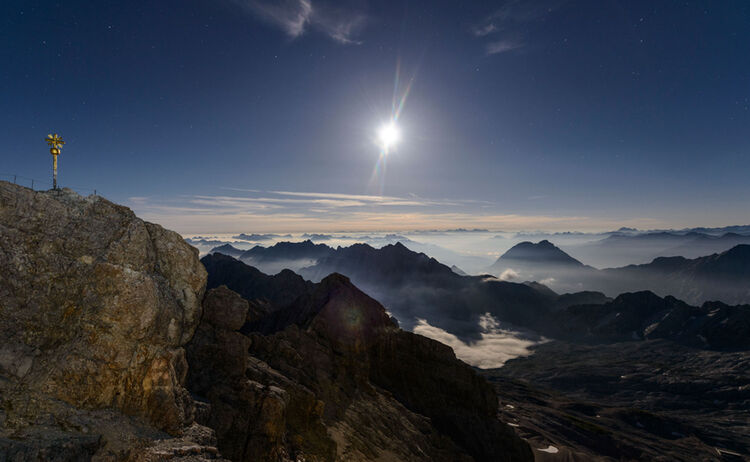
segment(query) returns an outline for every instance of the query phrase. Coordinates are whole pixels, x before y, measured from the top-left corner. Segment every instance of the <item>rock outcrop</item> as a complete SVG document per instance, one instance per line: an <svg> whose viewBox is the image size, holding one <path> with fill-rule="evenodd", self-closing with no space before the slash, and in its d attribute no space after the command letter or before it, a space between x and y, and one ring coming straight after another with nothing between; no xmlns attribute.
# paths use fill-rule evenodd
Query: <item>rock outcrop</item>
<svg viewBox="0 0 750 462"><path fill-rule="evenodd" d="M97 196L82 197L69 189L39 192L0 181L0 399L0 459L23 460L29 459L62 460L86 460L85 455L105 452L115 459L133 456L151 440L181 435L194 419L194 403L183 386L188 368L183 345L191 338L201 316L201 301L205 290L206 274L195 249L187 245L178 234L138 219L133 212Z"/></svg>

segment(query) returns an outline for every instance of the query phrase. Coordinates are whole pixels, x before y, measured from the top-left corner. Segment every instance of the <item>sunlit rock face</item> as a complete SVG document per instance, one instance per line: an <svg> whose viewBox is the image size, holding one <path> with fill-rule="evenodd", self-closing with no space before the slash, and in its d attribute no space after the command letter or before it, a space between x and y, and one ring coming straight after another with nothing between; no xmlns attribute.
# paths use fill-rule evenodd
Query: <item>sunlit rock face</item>
<svg viewBox="0 0 750 462"><path fill-rule="evenodd" d="M37 192L5 182L0 182L0 368L0 387L56 399L80 409L112 408L142 419L159 429L175 433L192 419L192 404L183 385L187 369L183 346L192 336L200 317L206 274L195 249L187 245L178 234L139 219L128 209L96 196L82 197L69 190ZM0 423L13 422L12 410Z"/></svg>

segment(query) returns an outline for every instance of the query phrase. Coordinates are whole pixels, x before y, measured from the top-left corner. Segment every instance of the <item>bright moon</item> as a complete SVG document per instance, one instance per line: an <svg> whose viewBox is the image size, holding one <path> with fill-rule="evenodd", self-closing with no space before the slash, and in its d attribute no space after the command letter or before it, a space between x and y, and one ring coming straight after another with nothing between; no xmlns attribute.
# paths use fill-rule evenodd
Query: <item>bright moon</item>
<svg viewBox="0 0 750 462"><path fill-rule="evenodd" d="M381 127L378 134L382 147L387 150L398 142L400 138L400 133L398 129L395 124L392 122Z"/></svg>

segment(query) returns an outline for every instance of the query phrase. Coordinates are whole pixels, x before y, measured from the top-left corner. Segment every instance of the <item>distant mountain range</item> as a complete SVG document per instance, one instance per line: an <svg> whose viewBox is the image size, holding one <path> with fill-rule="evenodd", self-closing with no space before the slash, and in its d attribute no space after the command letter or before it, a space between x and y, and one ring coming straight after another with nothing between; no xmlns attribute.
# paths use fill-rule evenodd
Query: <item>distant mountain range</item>
<svg viewBox="0 0 750 462"><path fill-rule="evenodd" d="M750 303L750 245L740 244L720 253L693 259L681 257L659 257L646 264L599 270L583 264L544 239L538 243L524 242L515 246L498 259L489 270L492 274L506 279L539 281L559 291L596 290L612 296L625 292L650 290L662 296L671 295L697 305L710 300L719 300L732 304ZM671 240L673 236L659 235L648 238ZM626 239L641 239L641 235Z"/></svg>
<svg viewBox="0 0 750 462"><path fill-rule="evenodd" d="M377 299L410 328L412 320L425 319L432 325L465 337L478 335L478 318L486 313L511 326L528 328L557 339L588 343L654 339L666 339L693 347L715 349L750 349L750 305L732 306L719 302L708 302L696 307L670 296L661 297L650 291L632 291L611 299L599 292L582 292L559 295L544 285L533 282L520 284L483 277L462 276L433 259L397 244L375 249L363 243L349 247L336 249L327 257L298 274L286 269L276 275L266 275L234 258L220 254L209 255L201 259L209 274L208 288L226 285L247 299L263 299L275 306L287 306L300 296L312 294L315 282L333 273L345 274ZM659 285L657 274L688 274L705 282L713 278L727 281L739 274L747 275L750 259L750 246L739 246L722 254L691 260L680 258L661 258L650 264L597 272L609 277L610 271L618 272L614 278L624 278L623 274L644 271ZM538 257L548 255L565 267L586 268L579 262L567 256L549 242L536 244L519 244L521 248L509 252L511 257L499 260L513 260L523 257L543 263ZM685 283L692 288L700 286L694 279Z"/></svg>
<svg viewBox="0 0 750 462"><path fill-rule="evenodd" d="M318 260L331 254L334 249L324 244L314 244L310 239L300 242L280 242L268 247L257 245L248 250L242 250L228 244L213 248L209 253L220 253L234 257L269 274L274 274L285 269L297 270L315 264Z"/></svg>
<svg viewBox="0 0 750 462"><path fill-rule="evenodd" d="M660 257L647 264L641 265L631 265L620 268L606 269L599 272L592 286L609 293L639 290L651 290L662 295L673 295L690 303L702 303L706 301L719 300L732 304L750 303L750 245L742 244L717 254L691 259L680 257Z"/></svg>
<svg viewBox="0 0 750 462"><path fill-rule="evenodd" d="M377 249L363 243L335 249L307 241L299 243L285 243L266 248L257 247L248 251L253 257L267 261L293 261L320 256L313 265L298 270L301 277L287 270L268 277L267 290L260 295L274 301L273 279L284 279L286 285L293 279L303 292L306 281L319 281L332 273L345 274L355 283L384 304L409 329L419 319L425 319L432 325L467 338L478 335L478 318L486 313L510 325L526 327L545 332L557 332L556 326L565 324L557 321L549 323L551 313L558 313L574 305L601 305L611 300L607 296L649 290L660 296L674 296L691 304L700 305L709 300L721 300L732 305L750 302L750 246L740 245L722 253L696 259L677 257L661 257L648 264L600 270L584 265L548 241L520 243L501 256L493 266L493 271L517 271L518 276L538 276L537 280L547 282L509 282L490 277L460 275L453 269L424 254L411 251L400 243ZM226 281L254 270L232 258L215 254L203 258L210 274L228 274L220 279ZM232 283L229 287L243 295L248 295L246 287ZM577 288L561 295L547 286ZM259 293L254 287L253 298L257 298ZM215 284L209 276L209 288ZM255 275L254 280L266 280ZM644 335L642 325L639 335Z"/></svg>
<svg viewBox="0 0 750 462"><path fill-rule="evenodd" d="M750 245L740 244L720 253L692 259L681 257L659 257L645 264L599 270L581 262L545 239L537 243L523 242L509 249L486 272L507 282L536 281L549 287L557 293L574 293L584 291L598 291L611 297L621 293L649 290L661 296L674 296L689 303L698 305L711 300L717 300L732 304L750 303ZM430 309L421 306L422 299L413 295L414 289L445 291L468 290L467 287L485 287L489 282L486 277L468 277L424 254L411 251L400 242L377 249L365 244L334 248L307 240L302 242L281 242L269 247L256 246L246 252L226 244L211 251L232 256L267 273L276 273L288 267L311 281L318 281L333 272L345 273L359 286L381 298L389 308L409 319ZM666 232L651 235L613 236L604 240L616 243L641 239L651 242L658 240L675 243L676 236ZM679 237L704 242L742 240L743 236L727 234L717 238L692 234ZM485 305L481 303L463 311L472 314L460 316L467 322ZM472 293L482 300L486 289L472 289ZM500 307L486 310L490 312L504 309ZM466 303L457 300L457 307ZM430 302L442 304L442 299Z"/></svg>
<svg viewBox="0 0 750 462"><path fill-rule="evenodd" d="M299 270L299 274L309 281L319 281L332 273L343 273L355 284L380 301L407 328L412 328L419 319L424 319L434 326L442 328L461 337L472 338L479 335L479 318L488 313L505 322L520 326L532 325L557 304L560 297L548 289L542 290L528 285L501 281L491 277L463 276L425 254L414 252L398 243L377 249L366 244L334 249L329 248L329 255L320 259L313 265ZM239 261L227 256L212 254L203 260L210 274L227 274L219 279L242 295L245 288L230 275L251 270L238 270ZM302 255L309 250L310 244L296 243L284 246L284 258ZM273 253L280 248L275 246L267 248ZM597 300L607 300L604 295L598 294ZM299 247L299 253L287 252ZM209 288L214 283L210 275Z"/></svg>
<svg viewBox="0 0 750 462"><path fill-rule="evenodd" d="M692 230L687 232L666 231L643 233L615 232L602 239L581 244L564 246L566 250L577 256L583 261L600 268L622 264L618 262L647 263L658 257L667 256L682 256L686 258L694 258L723 252L737 245L750 244L750 235L736 232L724 232L717 234ZM730 227L746 232L745 227Z"/></svg>

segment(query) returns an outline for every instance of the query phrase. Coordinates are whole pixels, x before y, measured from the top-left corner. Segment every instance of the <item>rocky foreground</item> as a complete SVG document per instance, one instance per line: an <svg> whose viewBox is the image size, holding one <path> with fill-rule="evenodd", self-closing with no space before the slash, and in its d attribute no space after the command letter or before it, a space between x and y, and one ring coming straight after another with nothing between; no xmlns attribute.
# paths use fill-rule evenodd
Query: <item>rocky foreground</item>
<svg viewBox="0 0 750 462"><path fill-rule="evenodd" d="M84 198L69 190L38 192L0 181L0 460L108 461L205 460L262 461L417 460L472 461L533 460L530 447L497 419L498 403L493 388L440 343L398 329L380 304L357 289L343 276L333 274L314 286L291 274L258 277L256 288L240 295L214 281L206 293L207 274L196 253L179 235L138 219L130 210L95 196Z"/></svg>

